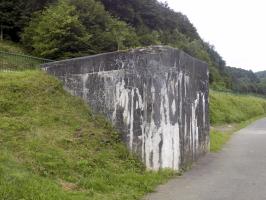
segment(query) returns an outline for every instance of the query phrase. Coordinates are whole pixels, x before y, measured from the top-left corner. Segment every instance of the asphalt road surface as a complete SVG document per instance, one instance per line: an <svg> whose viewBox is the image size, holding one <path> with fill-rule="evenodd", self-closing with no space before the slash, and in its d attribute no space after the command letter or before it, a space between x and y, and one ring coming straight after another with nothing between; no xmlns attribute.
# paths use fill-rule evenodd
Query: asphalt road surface
<svg viewBox="0 0 266 200"><path fill-rule="evenodd" d="M171 180L166 184L158 187L156 192L149 195L143 199L148 200L266 200L266 118L257 121L248 127L236 133L220 153L215 154L211 153L206 156L197 162L190 171L186 173L181 177Z"/></svg>

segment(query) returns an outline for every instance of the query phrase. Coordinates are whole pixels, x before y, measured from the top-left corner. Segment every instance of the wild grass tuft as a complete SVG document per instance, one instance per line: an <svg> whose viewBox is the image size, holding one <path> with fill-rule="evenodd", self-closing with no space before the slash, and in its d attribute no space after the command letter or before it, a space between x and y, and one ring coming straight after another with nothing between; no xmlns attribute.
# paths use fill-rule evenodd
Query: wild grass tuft
<svg viewBox="0 0 266 200"><path fill-rule="evenodd" d="M210 134L210 151L213 152L219 152L222 148L224 145L225 144L227 143L230 138L232 134L230 133L225 133L217 131L211 131Z"/></svg>

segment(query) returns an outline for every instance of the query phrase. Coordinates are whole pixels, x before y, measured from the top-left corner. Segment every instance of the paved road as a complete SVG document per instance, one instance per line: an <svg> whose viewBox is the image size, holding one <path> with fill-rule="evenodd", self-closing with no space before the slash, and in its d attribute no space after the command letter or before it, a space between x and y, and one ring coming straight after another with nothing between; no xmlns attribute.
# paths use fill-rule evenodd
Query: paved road
<svg viewBox="0 0 266 200"><path fill-rule="evenodd" d="M172 180L165 185L159 187L157 192L152 194L145 198L148 200L266 200L266 118L254 123L247 128L243 129L233 136L232 140L226 145L222 152L215 154L209 154L200 160L192 169L192 170L186 173L182 177Z"/></svg>

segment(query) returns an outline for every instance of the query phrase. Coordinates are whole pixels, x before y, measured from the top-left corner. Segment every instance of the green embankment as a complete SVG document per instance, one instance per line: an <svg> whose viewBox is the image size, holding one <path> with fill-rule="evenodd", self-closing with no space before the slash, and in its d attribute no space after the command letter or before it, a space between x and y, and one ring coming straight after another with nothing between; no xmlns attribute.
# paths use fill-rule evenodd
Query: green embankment
<svg viewBox="0 0 266 200"><path fill-rule="evenodd" d="M27 69L34 69L39 68L40 63L44 63L47 62L46 60L32 57L33 56L27 56L27 52L18 44L8 41L0 41L0 70L7 70L5 71L12 70L17 70L21 71Z"/></svg>
<svg viewBox="0 0 266 200"><path fill-rule="evenodd" d="M73 97L64 91L60 82L40 71L25 71L23 72L0 72L0 199L7 200L21 199L30 200L81 200L85 199L96 200L125 200L138 199L144 194L153 190L155 186L173 176L173 171L162 171L158 173L147 172L141 162L128 152L126 148L119 139L119 135L102 117L93 115L90 110L79 98ZM266 114L266 100L262 98L221 93L210 91L210 109L212 126L227 124L233 124L235 130L247 124L249 119ZM219 151L225 142L229 140L232 131L225 133L214 129L211 133L211 151ZM19 53L25 52L17 45L6 42L0 42L0 51L5 51Z"/></svg>
<svg viewBox="0 0 266 200"><path fill-rule="evenodd" d="M211 123L214 128L212 129L210 134L211 144L210 148L212 152L216 152L220 150L225 143L229 140L232 133L244 127L256 119L266 114L266 99L258 97L247 95L240 95L228 93L223 93L211 91L210 94L210 119ZM218 130L221 128L216 129L215 127L220 125L224 126L223 130ZM230 129L225 126L229 124L230 124Z"/></svg>
<svg viewBox="0 0 266 200"><path fill-rule="evenodd" d="M245 121L258 116L266 114L266 99L253 96L241 95L227 93L213 92L213 90L210 94L210 110L211 124L216 125L214 124L218 124L239 123Z"/></svg>
<svg viewBox="0 0 266 200"><path fill-rule="evenodd" d="M17 53L21 54L26 52L25 51L18 43L16 43L9 41L6 40L2 41L0 39L0 51L8 52L13 53Z"/></svg>
<svg viewBox="0 0 266 200"><path fill-rule="evenodd" d="M229 133L225 133L220 131L212 130L211 129L210 136L210 151L213 152L219 152L222 148L224 144L226 144L230 138L232 133L231 132Z"/></svg>
<svg viewBox="0 0 266 200"><path fill-rule="evenodd" d="M64 91L60 82L44 73L37 71L26 71L22 72L6 72L0 73L0 199L7 200L23 199L32 200L42 200L93 199L105 200L119 199L123 200L138 199L144 194L153 190L156 185L163 182L173 175L173 172L167 171L156 173L146 171L143 165L132 155L128 151L119 139L119 135L114 130L109 123L102 118L92 114L87 106L79 99L70 95Z"/></svg>

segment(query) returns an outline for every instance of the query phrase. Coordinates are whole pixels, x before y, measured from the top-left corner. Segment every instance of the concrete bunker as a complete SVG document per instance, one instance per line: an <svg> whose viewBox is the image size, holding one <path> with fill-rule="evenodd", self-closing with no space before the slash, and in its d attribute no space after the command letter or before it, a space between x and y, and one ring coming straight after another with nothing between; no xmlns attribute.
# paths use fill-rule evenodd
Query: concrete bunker
<svg viewBox="0 0 266 200"><path fill-rule="evenodd" d="M207 64L188 55L180 50L164 46L154 46L121 52L116 52L72 59L51 63L44 65L44 69L49 73L59 78L64 84L65 89L74 95L82 97L91 107L95 111L105 115L123 135L123 140L127 145L129 149L139 155L145 164L149 169L156 170L163 168L170 168L176 170L189 165L199 157L208 151L209 147L208 83L208 68Z"/></svg>

